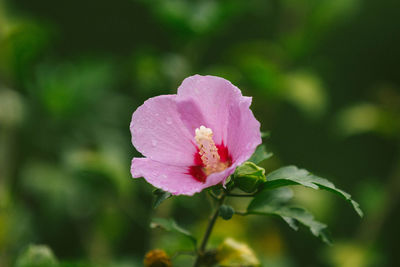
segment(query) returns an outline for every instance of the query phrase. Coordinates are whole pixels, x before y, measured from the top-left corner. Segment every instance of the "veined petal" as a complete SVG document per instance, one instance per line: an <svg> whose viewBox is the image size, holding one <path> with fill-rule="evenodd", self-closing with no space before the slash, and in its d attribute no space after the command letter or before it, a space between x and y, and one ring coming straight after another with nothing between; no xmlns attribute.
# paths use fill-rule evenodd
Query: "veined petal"
<svg viewBox="0 0 400 267"><path fill-rule="evenodd" d="M195 135L195 130L201 126L202 125L204 126L209 125L207 121L204 117L201 111L201 110L197 104L194 100L190 98L184 99L179 99L179 96L177 99L177 105L179 114L182 121L191 134Z"/></svg>
<svg viewBox="0 0 400 267"><path fill-rule="evenodd" d="M257 146L262 142L261 138L260 127L260 123L257 121L249 107L250 107L252 99L251 97L242 97L240 102L232 105L229 110L228 136L227 141L227 147L228 147L234 162L239 165L248 159L254 152Z"/></svg>
<svg viewBox="0 0 400 267"><path fill-rule="evenodd" d="M216 144L221 144L227 137L227 133L229 114L229 108L232 104L240 102L243 97L239 89L228 81L222 78L213 76L207 76L195 75L185 79L178 89L178 97L180 102L186 99L193 99L196 103L199 110L203 116L208 121L203 125L213 130L214 135L213 137Z"/></svg>
<svg viewBox="0 0 400 267"><path fill-rule="evenodd" d="M132 136L132 142L136 149L145 156L153 160L169 164L180 166L187 166L193 164L193 157L197 148L193 140L195 133L190 133L183 123L176 102L177 95L161 95L147 100L133 113L130 128Z"/></svg>
<svg viewBox="0 0 400 267"><path fill-rule="evenodd" d="M189 167L181 166L176 166L163 163L159 162L146 158L133 158L131 168L131 173L133 178L137 178L144 177L147 182L158 188L176 195L192 195L203 190L205 188L209 186L204 183L196 180L188 173Z"/></svg>

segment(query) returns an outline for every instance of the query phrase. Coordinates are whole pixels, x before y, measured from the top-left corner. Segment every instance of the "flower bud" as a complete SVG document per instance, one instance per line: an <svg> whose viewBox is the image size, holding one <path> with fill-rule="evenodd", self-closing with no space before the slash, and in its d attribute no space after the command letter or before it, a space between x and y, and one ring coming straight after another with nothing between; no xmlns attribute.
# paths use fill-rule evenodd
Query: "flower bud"
<svg viewBox="0 0 400 267"><path fill-rule="evenodd" d="M260 167L255 164L251 162L245 162L245 163L238 167L235 172L234 175L234 181L235 185L245 192L250 193L255 191L262 183L266 182L265 171L265 169Z"/></svg>
<svg viewBox="0 0 400 267"><path fill-rule="evenodd" d="M222 205L219 209L219 215L225 220L230 220L232 217L234 213L234 211L233 207L232 207L228 205Z"/></svg>
<svg viewBox="0 0 400 267"><path fill-rule="evenodd" d="M144 266L147 267L171 267L172 265L171 261L169 257L165 252L165 251L159 249L155 249L150 251L145 255L144 262Z"/></svg>

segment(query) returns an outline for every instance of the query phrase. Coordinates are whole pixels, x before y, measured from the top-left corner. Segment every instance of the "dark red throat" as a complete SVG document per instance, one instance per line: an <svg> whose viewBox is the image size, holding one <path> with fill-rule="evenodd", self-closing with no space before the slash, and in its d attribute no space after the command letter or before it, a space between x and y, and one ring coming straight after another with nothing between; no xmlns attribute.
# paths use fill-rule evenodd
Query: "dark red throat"
<svg viewBox="0 0 400 267"><path fill-rule="evenodd" d="M194 179L200 182L205 183L207 178L207 176L204 171L204 167L205 167L201 159L198 148L196 152L194 155L194 165L190 166L188 172ZM230 155L227 147L226 147L223 142L222 144L216 146L218 150L218 153L220 157L220 161L224 163L227 162L229 168L232 164L232 159L231 155Z"/></svg>

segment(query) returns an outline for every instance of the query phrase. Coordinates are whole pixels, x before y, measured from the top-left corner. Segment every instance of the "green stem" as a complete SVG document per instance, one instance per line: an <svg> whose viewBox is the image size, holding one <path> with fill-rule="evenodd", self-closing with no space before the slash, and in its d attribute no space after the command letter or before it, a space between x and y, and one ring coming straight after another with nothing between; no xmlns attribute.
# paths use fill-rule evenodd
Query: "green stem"
<svg viewBox="0 0 400 267"><path fill-rule="evenodd" d="M208 190L209 194L213 199L218 200L219 200L219 197L210 190L209 191Z"/></svg>
<svg viewBox="0 0 400 267"><path fill-rule="evenodd" d="M235 211L235 212L236 215L245 216L249 214L246 212L239 211Z"/></svg>
<svg viewBox="0 0 400 267"><path fill-rule="evenodd" d="M201 265L200 264L202 256L204 256L206 248L207 243L212 232L214 226L219 214L219 209L220 207L224 202L226 195L225 191L218 197L218 201L213 214L209 222L205 233L202 240L201 244L199 248L198 253L196 260L193 267L197 267Z"/></svg>
<svg viewBox="0 0 400 267"><path fill-rule="evenodd" d="M254 193L252 194L240 194L230 193L228 194L227 195L227 196L234 197L253 197L257 194Z"/></svg>

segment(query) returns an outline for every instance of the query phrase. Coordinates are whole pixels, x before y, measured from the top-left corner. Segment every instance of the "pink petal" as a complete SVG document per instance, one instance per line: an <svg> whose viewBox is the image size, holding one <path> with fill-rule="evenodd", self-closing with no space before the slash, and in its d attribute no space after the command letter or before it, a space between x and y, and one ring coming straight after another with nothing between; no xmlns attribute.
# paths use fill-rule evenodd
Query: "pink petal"
<svg viewBox="0 0 400 267"><path fill-rule="evenodd" d="M260 127L260 123L257 121L249 107L250 107L252 101L251 97L242 97L241 101L236 104L231 106L229 110L229 118L228 131L227 146L232 157L234 162L238 165L249 159L254 152L257 146L262 142L261 138Z"/></svg>
<svg viewBox="0 0 400 267"><path fill-rule="evenodd" d="M188 173L188 167L170 165L159 162L146 158L133 158L131 168L131 173L134 178L144 177L147 182L158 188L176 195L192 195L202 190L207 186L203 183L196 180L190 175Z"/></svg>
<svg viewBox="0 0 400 267"><path fill-rule="evenodd" d="M183 123L176 102L177 95L161 95L147 100L133 113L130 128L132 135L132 142L136 149L145 156L153 160L175 165L180 166L185 166L192 165L194 160L193 156L196 152L196 146L194 142L194 132L190 133Z"/></svg>
<svg viewBox="0 0 400 267"><path fill-rule="evenodd" d="M224 185L225 185L226 179L232 174L233 174L238 164L235 163L223 171L210 174L206 179L205 188L221 183Z"/></svg>
<svg viewBox="0 0 400 267"><path fill-rule="evenodd" d="M135 158L132 160L131 171L133 178L137 178L144 177L147 182L158 188L176 195L192 195L201 191L206 188L220 183L224 183L226 179L230 175L235 171L236 165L234 165L221 172L211 174L207 178L206 183L199 182L188 173L189 167L169 165L146 158Z"/></svg>
<svg viewBox="0 0 400 267"><path fill-rule="evenodd" d="M188 99L193 99L196 103L199 110L203 116L207 121L207 125L203 125L212 129L214 134L213 138L216 144L221 144L223 140L226 140L227 136L227 131L229 116L229 109L232 104L237 103L243 98L239 89L223 78L212 76L205 76L195 75L185 79L178 89L178 96L180 100Z"/></svg>
<svg viewBox="0 0 400 267"><path fill-rule="evenodd" d="M180 113L180 117L183 123L189 131L194 137L196 128L198 128L202 125L206 126L209 125L207 121L204 117L202 113L200 108L194 100L190 98L184 99L180 99L178 96L177 100L178 112Z"/></svg>

